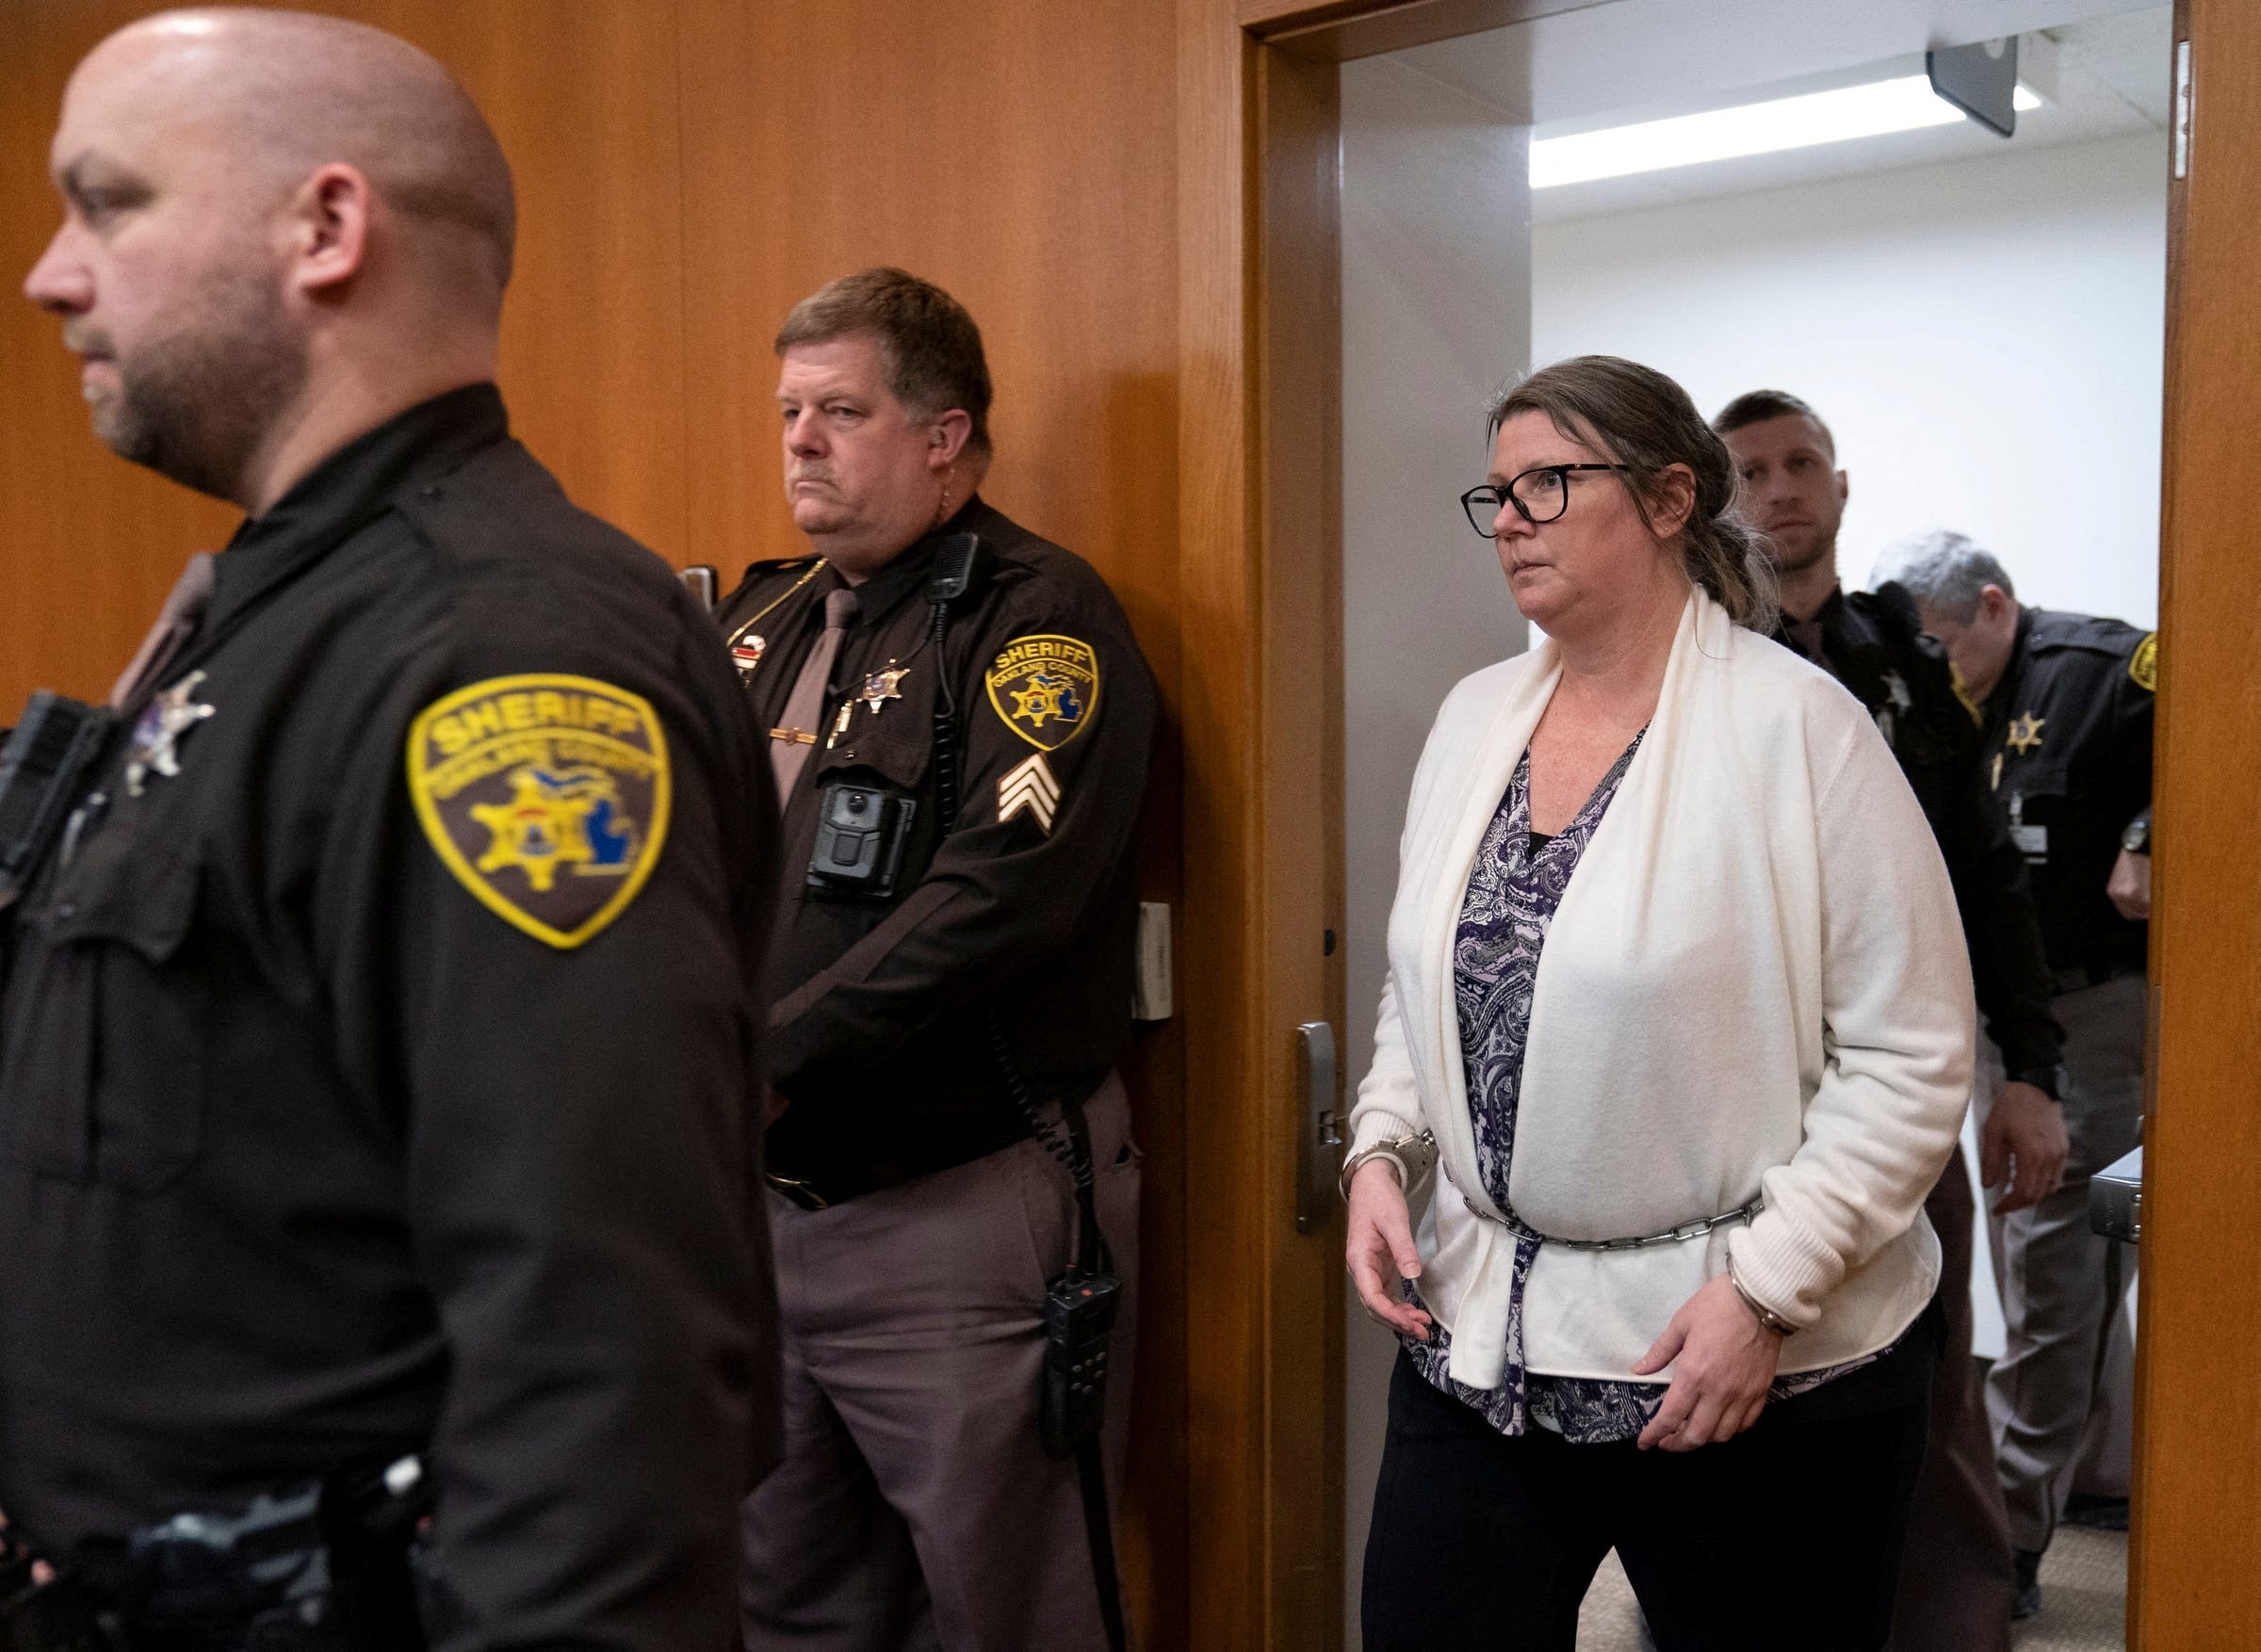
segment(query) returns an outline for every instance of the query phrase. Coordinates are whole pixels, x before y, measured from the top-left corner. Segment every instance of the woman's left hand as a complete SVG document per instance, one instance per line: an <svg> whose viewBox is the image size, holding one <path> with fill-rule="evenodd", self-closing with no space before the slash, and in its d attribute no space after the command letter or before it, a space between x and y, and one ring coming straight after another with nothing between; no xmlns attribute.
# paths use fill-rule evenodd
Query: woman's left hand
<svg viewBox="0 0 2261 1652"><path fill-rule="evenodd" d="M1765 1328L1724 1272L1707 1283L1678 1310L1663 1334L1633 1369L1635 1375L1650 1375L1679 1360L1662 1404L1637 1439L1640 1448L1684 1451L1730 1438L1752 1426L1760 1416L1778 1368L1782 1336Z"/></svg>

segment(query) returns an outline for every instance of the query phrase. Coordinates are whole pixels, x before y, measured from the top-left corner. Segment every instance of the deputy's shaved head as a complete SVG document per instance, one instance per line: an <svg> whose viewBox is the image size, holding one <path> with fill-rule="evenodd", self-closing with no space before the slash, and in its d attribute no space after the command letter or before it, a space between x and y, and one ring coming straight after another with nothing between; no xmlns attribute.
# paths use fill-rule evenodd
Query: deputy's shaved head
<svg viewBox="0 0 2261 1652"><path fill-rule="evenodd" d="M510 170L499 145L477 105L436 59L402 40L363 24L309 13L234 7L188 8L157 13L116 32L88 56L73 76L73 89L127 95L161 115L192 126L230 148L245 168L245 184L286 194L324 163L343 162L366 173L386 206L417 228L476 236L491 256L497 287L508 282L516 216Z"/></svg>
<svg viewBox="0 0 2261 1652"><path fill-rule="evenodd" d="M64 226L25 283L30 298L65 318L64 342L83 358L82 383L98 434L122 455L256 511L339 443L442 391L491 377L503 291L511 271L515 213L509 168L492 131L466 93L436 60L409 43L362 24L296 12L233 7L163 11L118 30L73 72L50 154L67 210Z"/></svg>

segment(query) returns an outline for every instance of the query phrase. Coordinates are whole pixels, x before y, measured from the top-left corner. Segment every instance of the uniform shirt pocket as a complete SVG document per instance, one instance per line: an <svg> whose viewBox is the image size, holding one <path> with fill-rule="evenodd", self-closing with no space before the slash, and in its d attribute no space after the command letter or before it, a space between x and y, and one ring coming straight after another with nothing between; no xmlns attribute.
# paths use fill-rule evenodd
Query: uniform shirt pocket
<svg viewBox="0 0 2261 1652"><path fill-rule="evenodd" d="M0 1069L0 1158L48 1176L154 1193L171 1184L196 1160L203 1134L203 1035L213 1002L204 976L183 957L200 896L201 868L192 854L176 851L89 857L61 879L44 907L23 923L6 1012L6 1062Z"/></svg>
<svg viewBox="0 0 2261 1652"><path fill-rule="evenodd" d="M2013 840L2030 866L2044 866L2064 845L2053 842L2053 828L2061 829L2068 820L2067 805L2074 789L2064 763L2052 757L2022 761L2003 779L1998 797Z"/></svg>

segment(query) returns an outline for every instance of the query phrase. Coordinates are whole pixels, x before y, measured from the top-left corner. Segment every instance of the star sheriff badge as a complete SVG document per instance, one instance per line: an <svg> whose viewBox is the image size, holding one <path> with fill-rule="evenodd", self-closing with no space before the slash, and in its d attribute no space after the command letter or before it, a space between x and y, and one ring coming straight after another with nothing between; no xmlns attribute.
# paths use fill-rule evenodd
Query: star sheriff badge
<svg viewBox="0 0 2261 1652"><path fill-rule="evenodd" d="M2013 720L2006 737L2006 744L2023 757L2041 746L2046 720L2028 712Z"/></svg>
<svg viewBox="0 0 2261 1652"><path fill-rule="evenodd" d="M143 796L146 779L152 773L171 779L180 774L177 751L179 739L201 721L215 715L215 706L194 702L195 689L206 679L206 672L198 670L153 698L138 719L130 739L124 774L129 796Z"/></svg>
<svg viewBox="0 0 2261 1652"><path fill-rule="evenodd" d="M860 699L875 717L883 708L884 701L900 700L899 685L909 673L909 668L898 666L891 660L887 668L868 674Z"/></svg>

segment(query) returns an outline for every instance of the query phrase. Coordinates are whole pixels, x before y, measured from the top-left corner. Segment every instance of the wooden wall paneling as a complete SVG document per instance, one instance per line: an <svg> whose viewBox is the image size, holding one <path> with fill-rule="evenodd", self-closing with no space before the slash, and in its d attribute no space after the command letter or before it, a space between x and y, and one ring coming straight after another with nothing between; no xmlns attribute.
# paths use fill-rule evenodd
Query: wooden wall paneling
<svg viewBox="0 0 2261 1652"><path fill-rule="evenodd" d="M113 456L92 436L78 385L79 363L61 347L61 321L31 307L19 288L61 221L61 205L47 177L49 148L70 71L95 41L150 7L91 0L0 0L0 726L13 724L30 690L41 687L97 700L130 657L191 551L219 548L239 517L232 509L188 493Z"/></svg>
<svg viewBox="0 0 2261 1652"><path fill-rule="evenodd" d="M2171 180L2161 619L2152 975L2155 996L2154 1098L2146 1120L2134 1521L2130 1549L2129 1645L2138 1652L2184 1652L2261 1645L2261 1575L2251 1560L2261 1532L2261 1390L2251 1356L2261 1340L2261 1086L2253 1055L2261 1039L2261 887L2251 860L2253 821L2261 816L2261 682L2250 665L2255 605L2252 501L2261 482L2252 432L2261 421L2261 326L2253 315L2252 273L2261 256L2253 186L2261 168L2261 12L2245 0L2181 0L2175 37L2190 40L2195 113L2188 179Z"/></svg>
<svg viewBox="0 0 2261 1652"><path fill-rule="evenodd" d="M519 209L516 265L504 314L500 380L517 436L560 477L576 502L682 565L688 545L682 192L675 6L645 0L317 0L313 8L371 24L415 42L446 64L480 105L512 162Z"/></svg>
<svg viewBox="0 0 2261 1652"><path fill-rule="evenodd" d="M982 327L995 386L996 462L983 492L1003 510L1090 559L1124 603L1163 688L1167 727L1148 793L1143 876L1146 898L1173 903L1188 954L1204 919L1183 903L1179 729L1191 730L1186 763L1199 766L1215 733L1184 716L1179 560L1175 30L1169 10L1130 0L1062 8L1046 0L982 0L943 8L903 0L838 0L821 7L681 0L679 21L690 555L735 578L748 562L805 549L783 504L772 340L791 305L831 278L875 264L896 264L940 283L966 304ZM1196 1534L1186 1496L1187 1371L1220 1328L1206 1321L1196 1350L1187 1310L1185 1040L1211 1012L1188 964L1174 1022L1142 1031L1130 1073L1147 1163L1133 1433L1121 1531L1131 1612L1147 1645L1229 1644L1188 1639L1184 1578ZM1204 1084L1204 1121L1228 1104Z"/></svg>
<svg viewBox="0 0 2261 1652"><path fill-rule="evenodd" d="M1176 287L1169 17L1136 0L1111 0L1069 8L1026 0L936 8L892 0L847 0L821 8L747 7L735 0L684 0L682 31L695 531L704 556L733 574L748 560L801 548L781 500L772 339L791 304L831 278L874 264L899 263L952 290L982 324L998 395L993 418L998 457L984 490L1000 506L1090 558L1157 633L1174 608Z"/></svg>

